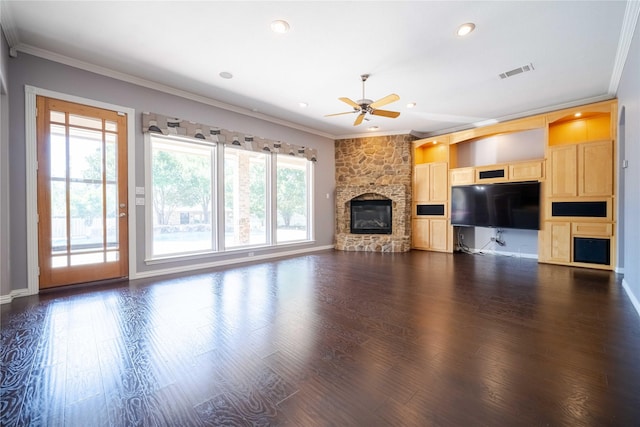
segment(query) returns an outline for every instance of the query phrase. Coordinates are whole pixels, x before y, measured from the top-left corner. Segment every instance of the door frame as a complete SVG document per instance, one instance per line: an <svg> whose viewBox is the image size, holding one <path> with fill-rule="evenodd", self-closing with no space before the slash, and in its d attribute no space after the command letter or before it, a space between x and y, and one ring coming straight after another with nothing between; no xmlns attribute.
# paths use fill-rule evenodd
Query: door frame
<svg viewBox="0 0 640 427"><path fill-rule="evenodd" d="M39 293L38 223L37 198L37 121L36 96L43 96L104 109L114 110L124 113L127 118L127 159L128 181L127 185L128 193L128 227L129 231L128 242L129 280L136 278L136 217L135 156L135 109L71 95L26 85L25 90L25 140L26 206L27 244L27 292L20 295L34 295Z"/></svg>

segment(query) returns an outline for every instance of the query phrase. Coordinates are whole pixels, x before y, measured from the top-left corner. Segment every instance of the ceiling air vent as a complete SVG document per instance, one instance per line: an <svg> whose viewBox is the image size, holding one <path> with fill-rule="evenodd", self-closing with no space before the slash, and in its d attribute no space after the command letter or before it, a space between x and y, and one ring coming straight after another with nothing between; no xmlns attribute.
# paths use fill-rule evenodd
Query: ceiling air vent
<svg viewBox="0 0 640 427"><path fill-rule="evenodd" d="M520 74L524 72L533 71L534 67L532 63L529 63L529 64L510 70L499 74L500 79L504 79Z"/></svg>

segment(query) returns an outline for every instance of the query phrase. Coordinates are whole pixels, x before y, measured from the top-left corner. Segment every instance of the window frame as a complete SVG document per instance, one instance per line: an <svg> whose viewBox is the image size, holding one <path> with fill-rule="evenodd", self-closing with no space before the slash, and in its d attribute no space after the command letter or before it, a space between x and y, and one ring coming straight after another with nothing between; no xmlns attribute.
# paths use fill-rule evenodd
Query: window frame
<svg viewBox="0 0 640 427"><path fill-rule="evenodd" d="M166 135L155 133L144 133L144 176L145 180L144 195L145 225L144 229L145 253L145 264L149 265L163 263L196 259L209 258L233 254L253 253L257 249L265 249L313 243L315 238L313 213L314 209L314 162L304 159L306 163L306 191L307 197L306 238L282 242L277 241L277 158L286 154L272 152L268 154L266 165L267 170L265 174L266 204L265 220L266 224L266 243L262 244L236 246L229 248L225 248L225 237L224 168L226 143L217 143L176 135ZM212 250L153 255L153 186L152 165L153 141L154 137L168 141L172 140L214 147L214 160L212 164L211 226L213 243ZM138 203L143 194L135 194ZM229 149L238 149L230 145Z"/></svg>

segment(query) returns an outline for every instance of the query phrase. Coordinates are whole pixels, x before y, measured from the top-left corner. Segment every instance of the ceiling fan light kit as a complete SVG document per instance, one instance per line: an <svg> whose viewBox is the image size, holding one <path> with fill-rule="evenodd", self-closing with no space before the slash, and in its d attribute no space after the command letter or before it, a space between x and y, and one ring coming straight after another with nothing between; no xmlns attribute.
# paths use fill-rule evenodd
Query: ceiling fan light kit
<svg viewBox="0 0 640 427"><path fill-rule="evenodd" d="M354 110L350 111L325 115L327 117L354 113L358 113L353 125L357 126L361 124L367 114L391 118L397 118L400 114L399 112L387 110L381 110L377 108L399 100L400 98L397 94L393 93L384 97L374 101L365 97L365 83L370 75L368 74L361 74L362 86L362 98L357 101L354 101L346 97L337 98L341 101L351 106Z"/></svg>

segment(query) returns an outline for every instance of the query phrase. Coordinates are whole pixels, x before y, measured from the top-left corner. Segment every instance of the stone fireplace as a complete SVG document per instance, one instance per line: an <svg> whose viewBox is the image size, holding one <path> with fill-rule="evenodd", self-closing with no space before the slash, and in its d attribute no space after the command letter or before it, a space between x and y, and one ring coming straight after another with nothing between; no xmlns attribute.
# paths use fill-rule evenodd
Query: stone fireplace
<svg viewBox="0 0 640 427"><path fill-rule="evenodd" d="M378 137L346 139L336 141L336 249L348 251L393 252L405 252L410 250L411 180L411 142L415 139L410 134ZM363 201L391 201L391 227L383 234L378 231L372 232L352 232L351 206L353 201L359 204ZM380 218L373 214L374 221L379 222Z"/></svg>

